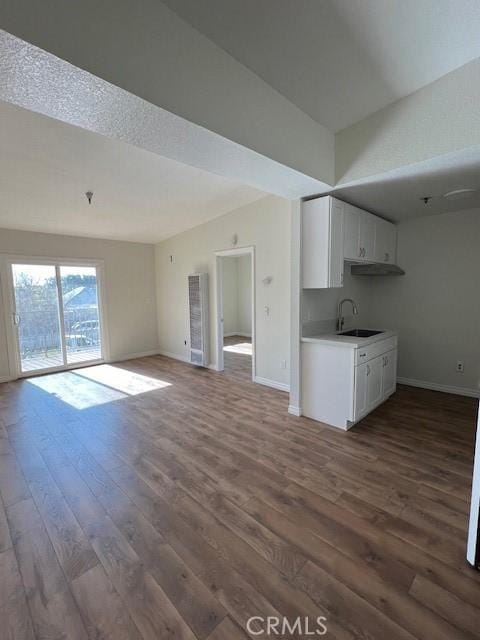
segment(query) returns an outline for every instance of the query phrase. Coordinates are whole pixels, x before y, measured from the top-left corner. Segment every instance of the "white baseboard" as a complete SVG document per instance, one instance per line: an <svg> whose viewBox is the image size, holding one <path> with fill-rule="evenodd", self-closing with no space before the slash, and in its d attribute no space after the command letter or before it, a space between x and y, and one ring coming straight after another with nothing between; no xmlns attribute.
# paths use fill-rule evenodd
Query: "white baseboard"
<svg viewBox="0 0 480 640"><path fill-rule="evenodd" d="M236 332L230 332L228 333L224 333L224 338L229 337L237 336L241 337L250 338L252 337L252 334L250 333Z"/></svg>
<svg viewBox="0 0 480 640"><path fill-rule="evenodd" d="M119 362L134 359L150 356L157 355L161 352L157 349L141 352L125 354L114 358L110 358L108 362Z"/></svg>
<svg viewBox="0 0 480 640"><path fill-rule="evenodd" d="M13 381L14 379L13 377L9 376L0 376L0 383L4 383Z"/></svg>
<svg viewBox="0 0 480 640"><path fill-rule="evenodd" d="M187 363L190 363L188 356L181 355L166 351L161 350L157 350L157 355L161 355L167 357Z"/></svg>
<svg viewBox="0 0 480 640"><path fill-rule="evenodd" d="M256 383L283 391L288 392L290 391L290 387L288 384L257 376L255 376L254 381Z"/></svg>
<svg viewBox="0 0 480 640"><path fill-rule="evenodd" d="M288 413L292 415L299 416L301 416L301 411L300 407L292 405L289 405L288 408Z"/></svg>
<svg viewBox="0 0 480 640"><path fill-rule="evenodd" d="M422 388L441 392L470 397L480 398L480 390L447 385L431 382L407 378L402 377L398 377L397 382L404 385Z"/></svg>
<svg viewBox="0 0 480 640"><path fill-rule="evenodd" d="M171 358L185 363L192 364L188 357L170 352L164 351L157 351L156 354ZM219 371L218 365L214 364L210 364L205 368L215 371Z"/></svg>

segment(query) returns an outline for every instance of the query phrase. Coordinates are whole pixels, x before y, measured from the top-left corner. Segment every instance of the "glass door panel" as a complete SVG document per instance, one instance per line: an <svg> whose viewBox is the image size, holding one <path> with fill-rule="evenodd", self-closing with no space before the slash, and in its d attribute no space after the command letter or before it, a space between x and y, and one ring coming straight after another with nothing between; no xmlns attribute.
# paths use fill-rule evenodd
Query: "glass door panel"
<svg viewBox="0 0 480 640"><path fill-rule="evenodd" d="M65 365L65 361L63 352L59 308L59 298L57 284L56 269L54 265L31 265L13 264L12 268L14 291L14 320L16 327L20 364L22 372L36 371Z"/></svg>
<svg viewBox="0 0 480 640"><path fill-rule="evenodd" d="M61 296L64 326L66 358L68 364L82 363L89 361L102 359L102 351L96 268L89 266L60 266L60 276Z"/></svg>

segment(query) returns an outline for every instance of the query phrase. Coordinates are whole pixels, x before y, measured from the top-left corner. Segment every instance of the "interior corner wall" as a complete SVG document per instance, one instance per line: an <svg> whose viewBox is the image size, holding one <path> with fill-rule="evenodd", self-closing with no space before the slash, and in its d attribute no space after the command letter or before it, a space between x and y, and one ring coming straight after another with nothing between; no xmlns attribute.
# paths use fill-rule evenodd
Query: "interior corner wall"
<svg viewBox="0 0 480 640"><path fill-rule="evenodd" d="M251 267L251 260L249 255L244 256L239 256L237 259L237 325L238 333L247 337L252 335L252 308Z"/></svg>
<svg viewBox="0 0 480 640"><path fill-rule="evenodd" d="M454 387L478 392L480 381L480 299L479 286L480 260L480 208L412 219L398 224L398 264L407 272L401 277L377 278L371 304L371 316L378 326L399 330L399 377L447 387ZM457 361L464 362L464 372L459 374L456 370Z"/></svg>
<svg viewBox="0 0 480 640"><path fill-rule="evenodd" d="M105 288L104 294L111 361L119 360L138 354L158 351L156 305L154 245L58 235L4 229L0 229L0 254L15 254L23 256L55 258L104 260ZM8 378L10 374L4 320L4 302L0 291L0 378Z"/></svg>
<svg viewBox="0 0 480 640"><path fill-rule="evenodd" d="M478 124L478 103L480 99L480 59L475 59L418 90L337 133L335 139L336 183L340 184L383 173L480 144L480 128Z"/></svg>
<svg viewBox="0 0 480 640"><path fill-rule="evenodd" d="M237 271L237 258L231 257L222 259L223 279L223 305L224 335L236 334L238 331L238 294Z"/></svg>
<svg viewBox="0 0 480 640"><path fill-rule="evenodd" d="M226 257L222 259L223 277L223 305L224 335L238 335L248 337L252 335L252 304L251 273L251 259L250 255L241 255L237 257Z"/></svg>
<svg viewBox="0 0 480 640"><path fill-rule="evenodd" d="M256 311L255 316L256 356L256 376L282 385L289 386L290 322L290 226L291 202L276 196L268 196L221 217L166 240L156 246L157 298L160 351L181 359L189 360L189 344L187 277L188 273L205 272L209 274L210 363L216 367L215 251L232 248L231 239L235 233L238 237L238 247L254 246L256 267L255 280ZM267 276L273 277L270 285L262 282ZM286 361L287 367L282 369L282 360Z"/></svg>

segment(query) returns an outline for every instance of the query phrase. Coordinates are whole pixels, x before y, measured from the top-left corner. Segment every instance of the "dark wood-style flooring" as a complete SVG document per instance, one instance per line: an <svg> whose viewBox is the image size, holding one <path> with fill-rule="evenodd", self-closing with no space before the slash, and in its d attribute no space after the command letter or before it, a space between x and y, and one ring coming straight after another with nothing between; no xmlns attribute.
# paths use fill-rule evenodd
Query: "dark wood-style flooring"
<svg viewBox="0 0 480 640"><path fill-rule="evenodd" d="M466 528L471 476L476 402L471 399L404 387L348 434L287 413L288 395L228 374L202 370L162 357L148 357L108 367L91 368L0 385L0 635L1 639L190 640L245 640L248 617L327 617L328 638L342 640L456 640L480 637L480 577L465 561Z"/></svg>
<svg viewBox="0 0 480 640"><path fill-rule="evenodd" d="M252 346L252 342L251 338L240 336L229 336L224 338L224 360L225 376L232 377L246 381L252 381L252 357L251 352Z"/></svg>

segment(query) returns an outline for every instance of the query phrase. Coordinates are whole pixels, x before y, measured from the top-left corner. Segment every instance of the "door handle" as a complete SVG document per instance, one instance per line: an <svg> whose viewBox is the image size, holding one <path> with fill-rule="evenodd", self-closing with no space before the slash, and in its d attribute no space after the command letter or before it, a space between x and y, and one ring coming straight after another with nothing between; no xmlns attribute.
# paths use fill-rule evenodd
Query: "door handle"
<svg viewBox="0 0 480 640"><path fill-rule="evenodd" d="M20 315L14 312L12 315L13 315L13 322L15 326L21 325L20 324L20 319L21 321Z"/></svg>

